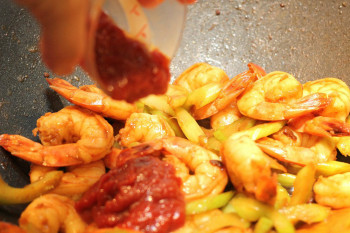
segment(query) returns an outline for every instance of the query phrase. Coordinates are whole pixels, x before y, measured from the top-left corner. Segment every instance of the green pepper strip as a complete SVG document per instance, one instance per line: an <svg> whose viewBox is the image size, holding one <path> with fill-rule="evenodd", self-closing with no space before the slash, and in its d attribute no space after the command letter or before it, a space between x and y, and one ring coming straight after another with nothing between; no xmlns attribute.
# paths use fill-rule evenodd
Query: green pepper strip
<svg viewBox="0 0 350 233"><path fill-rule="evenodd" d="M186 214L188 215L197 214L214 209L223 207L224 206L230 201L234 194L233 190L216 195L217 196L211 196L198 200L193 201L186 204Z"/></svg>
<svg viewBox="0 0 350 233"><path fill-rule="evenodd" d="M254 199L240 195L235 196L230 202L237 212L238 215L244 219L248 220L253 222L258 220L262 217L266 217L272 221L275 228L279 233L294 233L295 231L294 225L283 215L276 210L271 206L262 203Z"/></svg>
<svg viewBox="0 0 350 233"><path fill-rule="evenodd" d="M51 171L46 174L43 178L33 183L29 184L22 188L17 188L9 186L0 176L0 204L19 204L26 203L30 202L39 196L51 190L57 186L61 180L63 173L62 171Z"/></svg>

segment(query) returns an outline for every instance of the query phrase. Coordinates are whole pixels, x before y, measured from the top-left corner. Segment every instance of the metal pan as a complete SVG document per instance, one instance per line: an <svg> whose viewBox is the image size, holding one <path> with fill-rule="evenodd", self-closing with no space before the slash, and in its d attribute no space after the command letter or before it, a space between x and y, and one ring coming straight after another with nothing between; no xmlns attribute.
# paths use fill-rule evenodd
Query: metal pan
<svg viewBox="0 0 350 233"><path fill-rule="evenodd" d="M174 78L195 62L206 62L224 69L230 77L245 70L248 62L253 62L263 67L268 71L279 70L289 72L302 82L331 76L340 78L350 85L350 1L338 0L321 0L317 1L297 0L272 1L267 0L200 0L195 4L188 7L187 21L183 33L183 39L175 56L172 61L171 71ZM38 49L39 27L27 12L16 5L10 0L2 0L0 11L0 101L0 133L19 134L35 140L31 132L35 127L36 120L46 112L59 110L67 103L49 89L44 79L44 72L54 75L42 64ZM28 181L28 164L11 156L0 148L0 173L9 184L19 187L25 185ZM24 206L2 206L0 212L0 221L15 222ZM80 85L92 82L79 68L73 75L66 77L75 85Z"/></svg>

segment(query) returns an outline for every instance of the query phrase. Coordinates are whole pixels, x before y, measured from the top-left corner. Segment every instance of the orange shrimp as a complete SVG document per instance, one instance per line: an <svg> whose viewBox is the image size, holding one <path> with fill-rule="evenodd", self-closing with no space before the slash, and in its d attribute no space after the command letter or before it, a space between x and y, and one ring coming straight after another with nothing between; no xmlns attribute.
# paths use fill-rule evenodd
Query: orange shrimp
<svg viewBox="0 0 350 233"><path fill-rule="evenodd" d="M271 159L261 151L254 141L247 136L235 136L235 135L228 138L223 144L221 152L224 163L231 181L237 190L255 196L256 199L264 202L273 203L276 194L277 180L277 175L272 172Z"/></svg>
<svg viewBox="0 0 350 233"><path fill-rule="evenodd" d="M124 101L115 100L108 96L101 90L94 85L87 85L77 88L66 81L62 79L56 78L51 79L47 78L47 82L49 83L51 88L61 95L70 102L77 105L88 109L101 114L107 117L119 120L124 120L128 118L131 114L138 111L136 104L131 104Z"/></svg>
<svg viewBox="0 0 350 233"><path fill-rule="evenodd" d="M72 199L76 200L96 182L98 181L103 174L105 174L105 168L103 160L99 160L91 163L67 167L64 173L58 186L53 189L49 193L57 194L69 197ZM31 183L41 179L46 173L56 169L55 168L32 164L29 175Z"/></svg>
<svg viewBox="0 0 350 233"><path fill-rule="evenodd" d="M268 74L255 82L238 98L237 103L238 109L243 115L260 120L282 120L289 119L308 114L313 112L322 110L329 105L329 99L325 93L317 93L306 96L303 97L302 85L291 75L284 72L276 71Z"/></svg>
<svg viewBox="0 0 350 233"><path fill-rule="evenodd" d="M103 117L85 109L75 106L69 106L55 113L47 113L38 120L37 127L34 131L34 134L39 133L40 139L42 144L38 143L19 135L12 135L4 134L0 135L0 145L7 150L13 155L39 165L54 167L59 167L75 165L87 163L99 160L109 153L114 142L113 131L112 127Z"/></svg>
<svg viewBox="0 0 350 233"><path fill-rule="evenodd" d="M265 137L257 140L256 143L264 152L280 161L285 162L296 164L302 166L304 166L310 163L314 163L325 162L335 160L336 156L336 144L331 138L327 137L321 137L304 133L297 132L288 126L284 126L281 130L273 134L269 137Z"/></svg>
<svg viewBox="0 0 350 233"><path fill-rule="evenodd" d="M221 92L220 92L218 97L212 102L198 109L194 108L191 111L191 113L196 120L204 119L209 117L215 114L226 107L232 102L236 100L236 99L252 82L256 80L256 78L250 71L246 71L225 82Z"/></svg>

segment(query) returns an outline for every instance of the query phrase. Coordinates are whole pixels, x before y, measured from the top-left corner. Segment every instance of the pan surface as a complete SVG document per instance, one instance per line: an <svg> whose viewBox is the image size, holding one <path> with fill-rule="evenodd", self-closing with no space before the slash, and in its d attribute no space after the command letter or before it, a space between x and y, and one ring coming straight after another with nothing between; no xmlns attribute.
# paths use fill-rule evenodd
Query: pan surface
<svg viewBox="0 0 350 233"><path fill-rule="evenodd" d="M198 0L197 3L188 7L187 19L183 34L183 38L171 65L173 79L192 64L198 62L205 62L224 69L227 73L231 77L245 70L247 63L253 62L265 68L267 72L278 70L285 71L292 74L303 83L307 81L327 77L336 77L343 80L350 86L350 1L328 0L311 1L305 0L289 0L281 1L259 0ZM36 120L45 113L59 110L67 103L49 88L44 79L44 71L54 76L41 62L37 44L40 30L34 19L23 9L14 4L11 0L1 0L2 6L0 10L0 82L0 133L19 134L34 140L38 140L32 135L32 131L36 126ZM28 164L11 156L0 148L0 173L7 183L17 187L25 185L28 181ZM0 206L0 221L16 222L19 214L24 206ZM78 68L75 73L65 78L77 85L91 83L87 76Z"/></svg>

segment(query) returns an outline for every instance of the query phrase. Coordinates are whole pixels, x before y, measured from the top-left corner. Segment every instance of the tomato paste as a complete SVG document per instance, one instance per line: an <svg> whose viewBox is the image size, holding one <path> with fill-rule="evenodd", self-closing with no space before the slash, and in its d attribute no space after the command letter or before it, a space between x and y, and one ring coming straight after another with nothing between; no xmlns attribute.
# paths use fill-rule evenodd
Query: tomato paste
<svg viewBox="0 0 350 233"><path fill-rule="evenodd" d="M175 176L175 170L173 166L153 156L146 156L128 159L125 163L103 175L99 181L89 190L82 197L76 204L76 208L86 222L95 222L99 228L119 226L117 227L129 228L144 232L170 232L182 226L185 221L185 206L184 195L181 189L181 180Z"/></svg>

